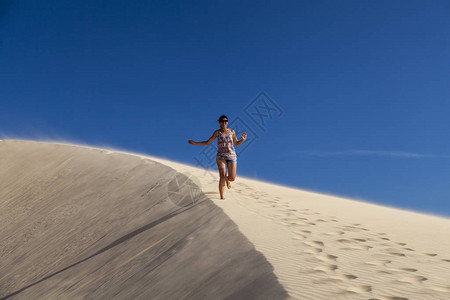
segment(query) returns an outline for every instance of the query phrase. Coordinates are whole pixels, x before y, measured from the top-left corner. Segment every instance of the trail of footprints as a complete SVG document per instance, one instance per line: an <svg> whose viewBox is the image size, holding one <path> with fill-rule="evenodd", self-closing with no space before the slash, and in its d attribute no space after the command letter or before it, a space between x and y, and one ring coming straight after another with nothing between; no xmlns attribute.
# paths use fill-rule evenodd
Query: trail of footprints
<svg viewBox="0 0 450 300"><path fill-rule="evenodd" d="M341 295L346 296L357 295L362 296L367 294L368 299L376 300L370 296L374 289L371 285L352 284L359 276L342 272L339 267L339 256L326 252L326 243L338 243L338 250L353 251L367 251L369 256L375 258L362 263L361 268L373 267L377 269L378 274L388 276L393 275L392 280L396 280L400 283L413 284L419 284L428 280L425 276L420 275L420 270L406 266L392 266L389 257L396 259L413 255L430 259L434 259L436 263L450 263L450 258L440 258L434 253L418 253L413 249L408 247L406 243L393 241L388 237L387 233L373 233L362 224L333 225L333 230L323 231L313 229L324 223L340 223L334 215L325 217L320 214L309 209L292 209L287 201L283 202L280 197L271 197L266 193L253 190L250 186L239 191L244 194L250 192L248 196L261 203L263 207L276 208L278 212L269 217L274 221L285 226L293 232L293 241L299 245L299 254L308 256L305 261L312 263L313 267L305 272L328 275L325 278L311 280L313 284L321 285L330 284L341 286ZM450 285L448 286L435 286L430 289L448 294L450 300ZM408 300L408 298L392 295L386 295L381 299L394 300ZM377 258L383 256L388 258ZM325 239L320 239L321 235ZM333 249L337 248L333 244Z"/></svg>

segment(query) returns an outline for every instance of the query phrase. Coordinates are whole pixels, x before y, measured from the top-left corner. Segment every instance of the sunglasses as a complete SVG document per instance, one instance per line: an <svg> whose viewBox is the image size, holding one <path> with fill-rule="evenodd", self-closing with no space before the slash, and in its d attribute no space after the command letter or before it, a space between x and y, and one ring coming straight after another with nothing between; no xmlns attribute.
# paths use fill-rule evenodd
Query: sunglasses
<svg viewBox="0 0 450 300"><path fill-rule="evenodd" d="M220 120L219 122L224 123L224 122L228 122L228 120L226 119L222 119L224 120Z"/></svg>

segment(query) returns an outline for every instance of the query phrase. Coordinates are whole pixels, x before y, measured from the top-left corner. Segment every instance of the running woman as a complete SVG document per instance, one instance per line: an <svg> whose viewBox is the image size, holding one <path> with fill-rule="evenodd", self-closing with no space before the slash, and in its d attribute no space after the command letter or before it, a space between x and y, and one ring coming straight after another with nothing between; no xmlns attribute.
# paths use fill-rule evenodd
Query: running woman
<svg viewBox="0 0 450 300"><path fill-rule="evenodd" d="M211 137L206 141L200 142L195 142L189 139L188 143L194 145L205 146L209 145L218 137L218 151L216 157L216 162L218 167L220 179L219 182L220 199L224 199L224 192L225 182L229 190L231 187L231 182L235 180L237 167L237 157L233 143L237 146L241 145L246 140L247 134L244 132L241 136L241 140L238 141L234 130L227 128L228 122L228 116L222 115L218 120L221 128L215 131ZM228 177L227 174L227 167L228 169Z"/></svg>

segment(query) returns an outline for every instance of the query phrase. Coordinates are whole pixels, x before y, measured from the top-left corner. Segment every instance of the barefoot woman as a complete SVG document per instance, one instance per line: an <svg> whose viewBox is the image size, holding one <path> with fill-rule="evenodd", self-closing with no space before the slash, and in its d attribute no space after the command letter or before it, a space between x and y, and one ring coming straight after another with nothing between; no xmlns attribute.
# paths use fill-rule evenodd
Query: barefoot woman
<svg viewBox="0 0 450 300"><path fill-rule="evenodd" d="M233 143L237 146L241 145L246 140L247 134L244 132L241 136L241 140L238 141L234 130L227 128L228 123L228 119L224 114L218 120L221 128L215 131L208 141L196 142L189 140L189 144L195 145L206 146L212 143L218 137L218 151L216 156L216 160L220 177L219 186L220 198L224 200L224 187L226 182L228 188L232 188L230 182L235 180L236 176L237 162L237 158ZM228 169L228 177L227 174L227 167Z"/></svg>

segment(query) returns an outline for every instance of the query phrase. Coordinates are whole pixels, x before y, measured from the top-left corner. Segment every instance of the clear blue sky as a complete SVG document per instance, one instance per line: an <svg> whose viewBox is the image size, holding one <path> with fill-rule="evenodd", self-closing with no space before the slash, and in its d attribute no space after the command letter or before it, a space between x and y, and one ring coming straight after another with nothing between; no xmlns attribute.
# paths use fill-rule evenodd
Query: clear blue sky
<svg viewBox="0 0 450 300"><path fill-rule="evenodd" d="M450 216L450 117L450 1L435 1L171 1L0 1L0 134L5 138L64 140L98 146L108 146L167 158L195 165L203 147L189 145L186 140L204 141L219 127L216 121L220 114L245 122L251 143L243 152L239 146L238 174L290 186L415 210ZM282 111L266 121L262 130L245 112L247 105L259 107L253 101L263 90Z"/></svg>

